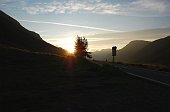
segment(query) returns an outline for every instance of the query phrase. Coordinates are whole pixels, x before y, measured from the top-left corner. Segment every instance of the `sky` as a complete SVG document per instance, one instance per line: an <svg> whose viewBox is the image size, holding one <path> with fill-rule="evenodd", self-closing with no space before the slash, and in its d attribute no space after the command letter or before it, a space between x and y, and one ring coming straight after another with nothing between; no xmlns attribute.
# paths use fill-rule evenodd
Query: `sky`
<svg viewBox="0 0 170 112"><path fill-rule="evenodd" d="M74 42L77 35L84 36L98 34L109 33L113 33L133 31L146 29L150 29L170 27L170 0L0 0L0 9L20 22L24 27L28 29L36 32L40 34L43 39L52 44L58 46L62 47L70 51L74 51ZM95 41L104 40L101 38L97 38L99 39L89 39L89 46L94 46L96 50L98 48L94 45L90 45L91 40L95 43ZM107 43L102 43L101 41L101 45L106 44L104 47L107 48ZM94 49L93 47L89 49Z"/></svg>

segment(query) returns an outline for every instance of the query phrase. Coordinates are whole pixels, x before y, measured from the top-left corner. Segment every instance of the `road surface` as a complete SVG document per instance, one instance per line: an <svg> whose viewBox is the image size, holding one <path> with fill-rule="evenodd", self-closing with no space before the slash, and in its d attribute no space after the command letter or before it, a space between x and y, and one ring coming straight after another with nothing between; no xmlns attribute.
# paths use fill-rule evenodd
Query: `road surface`
<svg viewBox="0 0 170 112"><path fill-rule="evenodd" d="M159 71L147 69L135 66L120 64L114 64L115 67L116 67L130 75L141 78L147 80L157 83L170 87L170 72ZM102 66L102 65L107 64L114 65L111 63L110 63L102 61L93 61L91 62L99 65Z"/></svg>
<svg viewBox="0 0 170 112"><path fill-rule="evenodd" d="M170 87L170 72L157 71L153 70L146 69L138 67L128 65L116 64L114 66L129 74L134 76L137 77L152 81L158 83L165 85Z"/></svg>

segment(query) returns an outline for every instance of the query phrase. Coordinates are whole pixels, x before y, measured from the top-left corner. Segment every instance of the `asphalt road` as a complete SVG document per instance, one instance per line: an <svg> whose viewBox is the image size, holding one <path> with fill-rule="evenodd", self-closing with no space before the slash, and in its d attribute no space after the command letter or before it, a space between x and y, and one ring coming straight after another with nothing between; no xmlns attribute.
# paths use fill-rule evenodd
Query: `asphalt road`
<svg viewBox="0 0 170 112"><path fill-rule="evenodd" d="M114 66L131 75L137 77L152 81L156 83L159 83L170 87L170 72L157 71L153 70L146 69L138 67L126 65L119 64L115 64Z"/></svg>

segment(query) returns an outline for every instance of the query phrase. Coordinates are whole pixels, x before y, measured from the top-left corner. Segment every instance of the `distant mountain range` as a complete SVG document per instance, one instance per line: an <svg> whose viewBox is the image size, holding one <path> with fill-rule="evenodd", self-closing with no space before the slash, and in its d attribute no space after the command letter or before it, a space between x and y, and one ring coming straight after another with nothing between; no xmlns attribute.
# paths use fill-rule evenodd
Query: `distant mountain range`
<svg viewBox="0 0 170 112"><path fill-rule="evenodd" d="M139 30L135 31L123 32L112 33L98 34L86 36L89 38L111 38L109 39L113 38L112 39L116 38L121 39L131 39L135 40L136 39L138 40L143 39L141 40L149 39L149 40L153 39L155 40L160 38L161 37L165 37L169 35L170 35L170 27L165 27L167 28L159 28L153 29Z"/></svg>
<svg viewBox="0 0 170 112"><path fill-rule="evenodd" d="M28 30L21 26L19 22L14 19L6 14L4 12L0 11L0 44L1 46L12 47L20 49L22 49L35 52L42 52L55 54L64 55L64 53L67 52L63 49L58 47L56 47L46 42L36 33Z"/></svg>
<svg viewBox="0 0 170 112"><path fill-rule="evenodd" d="M162 37L166 37L170 35L170 27L166 27L168 28L163 28L149 29L136 31L124 32L113 33L99 34L86 36L88 40L89 39L94 40L96 41L89 41L89 45L97 46L95 47L99 49L104 49L109 47L109 45L111 49L112 46L117 46L119 50L120 49L122 48L130 42L134 40L140 40L153 41L158 39Z"/></svg>
<svg viewBox="0 0 170 112"><path fill-rule="evenodd" d="M151 42L147 41L138 40L134 41L132 41L123 48L117 51L116 61L119 62L130 63L147 64L155 64L170 65L170 36L167 36L167 37L156 40ZM104 50L93 52L92 54L93 58L97 60L101 60L105 61L106 59L109 61L113 60L112 59L111 53L111 49L106 49L108 50Z"/></svg>

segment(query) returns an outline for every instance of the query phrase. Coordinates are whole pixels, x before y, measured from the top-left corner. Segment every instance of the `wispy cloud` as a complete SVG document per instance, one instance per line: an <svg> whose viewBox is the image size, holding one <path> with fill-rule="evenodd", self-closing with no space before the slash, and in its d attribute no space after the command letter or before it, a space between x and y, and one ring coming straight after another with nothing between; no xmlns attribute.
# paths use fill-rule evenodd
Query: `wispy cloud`
<svg viewBox="0 0 170 112"><path fill-rule="evenodd" d="M169 11L170 5L170 1L168 0L135 0L137 1L130 2L129 5L125 6L124 9L122 8L124 12L131 14L138 15L162 15L160 16L166 15L170 15L170 9Z"/></svg>
<svg viewBox="0 0 170 112"><path fill-rule="evenodd" d="M53 22L39 21L23 20L19 20L17 21L24 22L36 23L43 24L47 24L58 25L72 27L84 28L89 29L98 30L112 32L123 32L121 31L108 29L96 27L86 26L81 25L69 24L61 23Z"/></svg>
<svg viewBox="0 0 170 112"><path fill-rule="evenodd" d="M25 1L23 0L0 0L0 5L8 5L21 4L24 2L25 4Z"/></svg>
<svg viewBox="0 0 170 112"><path fill-rule="evenodd" d="M106 14L116 14L119 10L119 8L120 4L114 3L116 4L111 4L104 2L103 2L100 0L89 0L85 1L81 0L71 0L67 2L59 2L55 1L50 3L47 3L37 4L33 6L27 6L22 9L24 10L30 14L38 14L50 12L61 13L89 13Z"/></svg>
<svg viewBox="0 0 170 112"><path fill-rule="evenodd" d="M153 11L164 12L169 6L169 4L167 0L139 0L131 3L134 4L132 5L139 7L137 8L142 8L143 6L143 10L148 10Z"/></svg>
<svg viewBox="0 0 170 112"><path fill-rule="evenodd" d="M49 0L47 3L46 0L31 1L29 0L0 0L0 8L8 10L7 9L15 10L16 8L14 9L14 6L21 10L23 10L32 15L48 13L63 14L82 13L104 14L113 15L123 15L142 16L170 16L170 0L128 0L125 2L120 1L116 0L117 1L103 0Z"/></svg>
<svg viewBox="0 0 170 112"><path fill-rule="evenodd" d="M35 14L52 13L62 13L66 14L71 13L86 13L105 14L109 14L128 15L170 15L170 10L169 12L170 6L170 1L168 0L138 0L130 1L124 4L120 1L114 2L116 1L109 2L102 0L71 0L67 1L54 1L47 3L40 3L29 5L24 6L23 8L27 13L35 15Z"/></svg>

